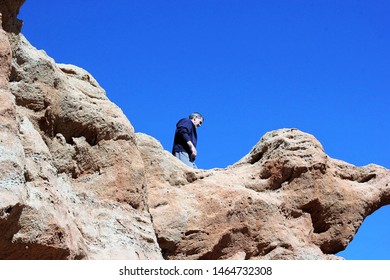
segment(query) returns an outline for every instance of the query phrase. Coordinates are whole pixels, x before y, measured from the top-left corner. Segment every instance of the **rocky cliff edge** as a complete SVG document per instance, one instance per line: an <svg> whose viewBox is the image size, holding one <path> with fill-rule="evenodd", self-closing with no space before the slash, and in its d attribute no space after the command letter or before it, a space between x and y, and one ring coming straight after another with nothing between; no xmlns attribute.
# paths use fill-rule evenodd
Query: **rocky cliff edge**
<svg viewBox="0 0 390 280"><path fill-rule="evenodd" d="M44 52L33 47L21 33L21 22L16 18L23 1L0 0L0 259L258 259L339 259L334 254L346 248L366 217L381 207L390 204L390 171L380 166L370 165L360 168L326 155L320 143L311 135L295 129L281 129L267 133L239 162L225 169L197 170L189 169L165 150L157 140L145 134L135 133L131 124L121 110L106 97L105 92L87 71L72 65L58 64Z"/></svg>

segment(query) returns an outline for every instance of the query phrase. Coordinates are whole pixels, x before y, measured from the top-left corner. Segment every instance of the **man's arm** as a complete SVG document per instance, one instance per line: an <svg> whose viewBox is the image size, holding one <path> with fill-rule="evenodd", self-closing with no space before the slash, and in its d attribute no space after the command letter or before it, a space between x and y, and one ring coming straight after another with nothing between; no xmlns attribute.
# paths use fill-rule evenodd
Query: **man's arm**
<svg viewBox="0 0 390 280"><path fill-rule="evenodd" d="M197 151L196 148L191 141L187 141L187 145L188 145L192 153L191 155L191 159L195 160L193 159L195 159L197 155Z"/></svg>

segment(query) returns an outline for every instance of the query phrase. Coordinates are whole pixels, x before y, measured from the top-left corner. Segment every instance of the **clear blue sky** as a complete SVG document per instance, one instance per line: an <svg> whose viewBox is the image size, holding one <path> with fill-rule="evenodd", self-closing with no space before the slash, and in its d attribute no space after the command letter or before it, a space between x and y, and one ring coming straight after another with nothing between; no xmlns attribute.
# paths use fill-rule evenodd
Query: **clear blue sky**
<svg viewBox="0 0 390 280"><path fill-rule="evenodd" d="M247 154L265 133L274 129L294 127L314 135L323 145L329 156L360 166L375 163L390 169L389 145L390 127L390 0L352 0L348 1L332 0L176 0L125 0L107 1L77 0L59 1L27 0L18 17L24 21L23 33L34 46L45 51L59 63L73 64L88 70L106 91L109 98L123 110L137 132L144 132L158 139L166 150L170 150L176 121L195 110L205 115L204 125L198 129L198 167L206 169L231 165ZM339 254L348 259L390 259L390 207L386 206L367 218L347 250Z"/></svg>

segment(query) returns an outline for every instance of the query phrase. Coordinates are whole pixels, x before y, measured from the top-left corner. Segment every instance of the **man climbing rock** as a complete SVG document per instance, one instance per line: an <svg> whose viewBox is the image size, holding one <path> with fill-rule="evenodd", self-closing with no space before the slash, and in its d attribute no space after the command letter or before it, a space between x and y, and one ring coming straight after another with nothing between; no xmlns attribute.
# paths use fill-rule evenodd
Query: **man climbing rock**
<svg viewBox="0 0 390 280"><path fill-rule="evenodd" d="M195 161L197 155L197 151L196 147L197 143L197 133L196 129L201 126L204 120L203 116L199 112L194 112L187 118L180 119L176 125L176 127L173 146L172 150L172 154L179 159L188 166L193 168L197 168Z"/></svg>

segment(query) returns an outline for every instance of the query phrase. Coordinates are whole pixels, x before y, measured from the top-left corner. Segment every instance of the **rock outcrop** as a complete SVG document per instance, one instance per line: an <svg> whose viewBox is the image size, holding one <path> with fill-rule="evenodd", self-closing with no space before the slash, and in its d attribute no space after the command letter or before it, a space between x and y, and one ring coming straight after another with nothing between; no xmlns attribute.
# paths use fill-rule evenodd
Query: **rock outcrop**
<svg viewBox="0 0 390 280"><path fill-rule="evenodd" d="M224 169L200 170L190 169L164 150L157 140L145 134L135 133L133 127L121 110L106 97L105 92L88 72L75 66L58 64L43 51L35 49L20 32L21 23L16 16L23 1L0 0L1 23L0 40L0 259L338 259L334 254L346 248L365 218L382 206L390 204L390 170L372 164L361 168L327 156L319 142L311 135L295 129L282 129L268 133L237 163Z"/></svg>
<svg viewBox="0 0 390 280"><path fill-rule="evenodd" d="M146 190L143 162L137 146L133 127L118 107L107 99L104 91L89 73L75 66L58 64L45 53L34 48L20 32L13 32L8 26L15 26L14 12L2 17L7 19L7 26L3 23L0 35L0 79L1 90L0 117L0 152L0 259L112 259L117 258L140 259L162 259L146 203ZM16 1L1 1L1 13L18 10L13 5Z"/></svg>
<svg viewBox="0 0 390 280"><path fill-rule="evenodd" d="M165 258L175 259L334 259L334 254L344 249L353 237L365 217L382 206L390 203L390 171L380 166L370 165L359 168L344 162L330 158L325 154L321 145L313 136L294 129L282 129L265 134L248 155L234 165L221 170L191 170L186 168L162 148L156 140L146 135L138 134L139 146L145 164L149 206L159 243Z"/></svg>

